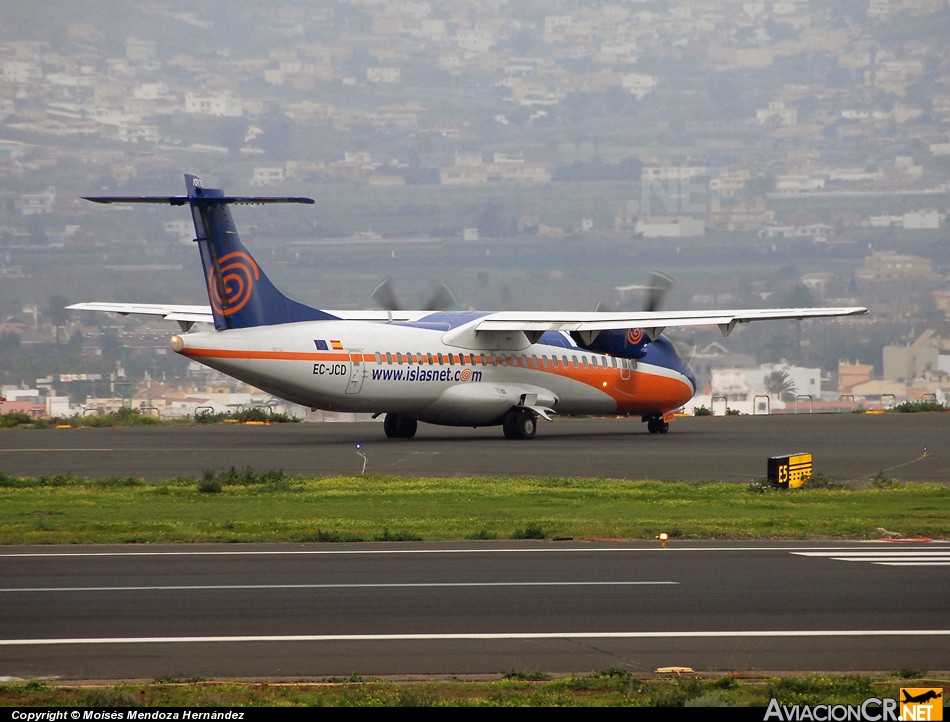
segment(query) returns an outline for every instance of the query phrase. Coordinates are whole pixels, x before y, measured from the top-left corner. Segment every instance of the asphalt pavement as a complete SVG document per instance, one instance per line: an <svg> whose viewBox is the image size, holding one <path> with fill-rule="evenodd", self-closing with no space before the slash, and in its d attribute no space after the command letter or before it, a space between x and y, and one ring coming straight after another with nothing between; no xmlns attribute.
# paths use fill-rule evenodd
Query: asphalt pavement
<svg viewBox="0 0 950 722"><path fill-rule="evenodd" d="M950 483L950 413L814 414L676 418L667 434L649 434L638 418L568 419L541 423L535 440L505 440L500 428L453 428L421 424L414 439L387 439L380 422L237 425L154 426L125 428L0 429L0 472L23 476L67 474L91 478L127 475L154 481L179 476L200 478L206 470L251 469L259 471L279 469L289 474L315 475L372 473L417 476L507 475L589 477L599 478L747 482L767 478L770 458L803 452L812 454L813 472L840 482L867 482L879 475L905 482Z"/></svg>

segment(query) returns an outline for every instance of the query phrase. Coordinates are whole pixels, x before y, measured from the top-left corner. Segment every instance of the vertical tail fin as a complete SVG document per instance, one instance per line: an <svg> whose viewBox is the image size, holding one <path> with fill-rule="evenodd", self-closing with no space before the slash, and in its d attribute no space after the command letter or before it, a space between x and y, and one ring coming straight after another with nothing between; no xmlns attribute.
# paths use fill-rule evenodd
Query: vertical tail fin
<svg viewBox="0 0 950 722"><path fill-rule="evenodd" d="M313 199L290 197L226 197L221 189L204 188L198 177L186 173L185 178L188 196L216 328L220 330L228 328L241 328L301 321L334 319L332 315L289 299L276 288L241 242L229 209L230 204L290 203L313 203Z"/></svg>
<svg viewBox="0 0 950 722"><path fill-rule="evenodd" d="M314 203L310 198L288 197L226 196L221 189L205 188L197 175L185 174L187 196L105 197L84 197L88 200L101 203L154 203L190 206L215 326L219 330L279 324L300 321L336 319L333 315L290 299L275 287L240 240L229 208L231 204Z"/></svg>

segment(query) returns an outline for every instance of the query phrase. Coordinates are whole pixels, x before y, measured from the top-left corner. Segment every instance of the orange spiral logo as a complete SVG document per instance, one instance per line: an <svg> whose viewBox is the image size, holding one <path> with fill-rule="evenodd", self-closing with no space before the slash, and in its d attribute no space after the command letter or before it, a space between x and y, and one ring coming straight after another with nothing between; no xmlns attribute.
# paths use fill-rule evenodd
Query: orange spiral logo
<svg viewBox="0 0 950 722"><path fill-rule="evenodd" d="M232 252L220 258L216 268L220 274L220 283L215 283L215 268L209 273L208 282L209 294L215 311L224 316L229 316L241 310L249 300L253 291L254 284L259 278L259 268L251 256L244 252Z"/></svg>
<svg viewBox="0 0 950 722"><path fill-rule="evenodd" d="M461 370L459 377L460 381L466 382L472 380L473 373L471 369L466 369Z"/></svg>
<svg viewBox="0 0 950 722"><path fill-rule="evenodd" d="M632 328L627 330L627 340L629 344L635 345L639 344L643 339L644 334L642 328Z"/></svg>

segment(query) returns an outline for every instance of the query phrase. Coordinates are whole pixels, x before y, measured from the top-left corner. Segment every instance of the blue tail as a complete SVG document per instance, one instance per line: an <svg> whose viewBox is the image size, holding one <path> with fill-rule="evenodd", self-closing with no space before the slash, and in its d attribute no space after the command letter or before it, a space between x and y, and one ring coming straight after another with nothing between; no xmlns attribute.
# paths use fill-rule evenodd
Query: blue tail
<svg viewBox="0 0 950 722"><path fill-rule="evenodd" d="M215 324L218 330L280 324L290 322L335 319L332 315L290 299L276 288L241 242L229 209L230 204L293 203L313 203L313 199L288 197L243 197L225 196L221 189L204 188L199 177L186 173L187 199L191 209Z"/></svg>
<svg viewBox="0 0 950 722"><path fill-rule="evenodd" d="M187 196L129 196L85 197L85 199L100 203L152 203L190 206L192 214L216 330L236 329L303 321L337 319L333 315L290 299L276 288L241 242L229 209L230 204L315 203L311 198L286 197L226 196L221 189L204 188L200 179L193 174L185 174Z"/></svg>

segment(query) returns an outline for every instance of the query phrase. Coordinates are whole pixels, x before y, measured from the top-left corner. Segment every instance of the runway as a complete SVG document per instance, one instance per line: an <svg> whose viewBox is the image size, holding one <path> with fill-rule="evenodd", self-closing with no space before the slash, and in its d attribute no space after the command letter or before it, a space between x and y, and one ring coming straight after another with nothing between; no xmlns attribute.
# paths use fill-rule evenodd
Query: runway
<svg viewBox="0 0 950 722"><path fill-rule="evenodd" d="M663 666L685 666L705 672L811 671L880 672L913 667L935 672L950 669L946 604L950 571L950 543L675 543L666 548L643 543L472 542L460 544L159 546L3 548L1 554L0 676L73 680L178 678L313 679L350 676L499 675L508 671L583 674L615 668L648 674Z"/></svg>
<svg viewBox="0 0 950 722"><path fill-rule="evenodd" d="M499 428L456 428L421 425L416 439L386 439L380 422L258 425L226 425L59 429L0 429L0 472L31 477L67 474L92 478L127 475L154 481L179 476L200 478L205 470L225 470L229 468L280 469L289 474L313 475L374 473L417 476L506 475L593 477L600 478L747 482L766 478L769 457L799 452L813 453L814 471L838 481L867 481L880 474L905 482L950 483L950 413L909 414L808 414L773 416L694 417L676 418L668 434L649 434L639 419L559 419L541 424L534 441L505 441Z"/></svg>
<svg viewBox="0 0 950 722"><path fill-rule="evenodd" d="M443 544L157 545L0 548L0 677L93 680L177 678L310 679L351 676L498 675L506 672L587 673L613 668L644 674L669 665L711 672L871 672L910 668L950 670L946 600L950 591L950 542L928 542L672 542L665 549L656 543L516 541ZM423 426L415 440L386 440L380 423L67 429L0 431L0 472L13 475L135 476L161 479L236 466L317 475L369 473L438 476L482 474L747 481L765 477L769 456L812 451L816 470L838 480L866 481L880 473L909 483L950 481L950 414L850 415L679 418L668 435L649 435L638 421L627 419L560 420L542 426L534 441L505 441L497 429L451 429Z"/></svg>

